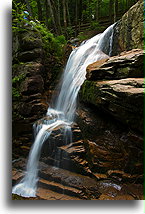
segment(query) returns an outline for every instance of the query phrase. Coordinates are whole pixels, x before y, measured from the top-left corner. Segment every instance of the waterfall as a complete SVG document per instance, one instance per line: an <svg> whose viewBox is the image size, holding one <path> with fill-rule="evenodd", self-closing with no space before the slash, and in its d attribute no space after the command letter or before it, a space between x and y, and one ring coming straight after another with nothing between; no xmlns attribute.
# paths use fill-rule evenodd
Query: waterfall
<svg viewBox="0 0 145 214"><path fill-rule="evenodd" d="M46 139L48 139L51 134L51 132L57 129L63 128L65 130L69 131L70 137L71 127L74 120L76 108L77 100L77 96L81 86L86 78L86 67L90 64L96 61L101 59L108 58L111 52L112 44L113 30L114 24L109 27L101 34L97 35L83 43L78 47L74 49L70 55L62 77L60 83L60 90L56 101L51 108L48 108L47 115L50 119L48 120L44 120L42 124L38 124L37 126L34 126L35 140L30 152L28 159L27 167L26 169L26 173L24 177L19 184L15 185L12 190L12 193L20 195L24 197L36 197L37 184L38 180L38 165L42 146Z"/></svg>

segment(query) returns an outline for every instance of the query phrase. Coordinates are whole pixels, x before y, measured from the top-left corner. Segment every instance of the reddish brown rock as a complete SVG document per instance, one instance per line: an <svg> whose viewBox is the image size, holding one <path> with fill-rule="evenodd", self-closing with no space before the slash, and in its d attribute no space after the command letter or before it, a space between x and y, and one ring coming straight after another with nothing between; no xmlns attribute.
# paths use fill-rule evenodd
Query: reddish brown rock
<svg viewBox="0 0 145 214"><path fill-rule="evenodd" d="M135 49L130 51L121 53L119 56L110 57L109 59L101 60L96 62L92 64L87 67L87 72L86 76L88 80L94 81L104 79L110 80L115 79L120 79L134 77L143 77L143 60L144 54L143 50L137 49Z"/></svg>
<svg viewBox="0 0 145 214"><path fill-rule="evenodd" d="M106 114L100 111L93 106L81 105L78 111L78 116L77 121L79 125L82 132L83 138L87 139L84 144L86 153L86 159L88 163L88 166L91 171L96 177L96 178L100 180L99 174L103 174L103 177L111 178L117 181L122 182L130 182L143 183L143 153L142 155L143 147L143 137L139 134L133 132L125 126L123 126L117 121L110 117Z"/></svg>
<svg viewBox="0 0 145 214"><path fill-rule="evenodd" d="M44 89L44 82L41 76L39 75L35 75L35 76L28 78L27 77L23 83L22 82L21 89L21 93L25 95L35 94L38 93L42 93Z"/></svg>
<svg viewBox="0 0 145 214"><path fill-rule="evenodd" d="M144 79L142 78L128 78L126 79L117 80L103 81L97 81L99 82L91 81L87 81L83 84L82 89L80 95L81 100L87 103L93 104L114 117L123 123L128 125L129 126L133 129L143 132L143 107L144 87L143 89L144 83Z"/></svg>

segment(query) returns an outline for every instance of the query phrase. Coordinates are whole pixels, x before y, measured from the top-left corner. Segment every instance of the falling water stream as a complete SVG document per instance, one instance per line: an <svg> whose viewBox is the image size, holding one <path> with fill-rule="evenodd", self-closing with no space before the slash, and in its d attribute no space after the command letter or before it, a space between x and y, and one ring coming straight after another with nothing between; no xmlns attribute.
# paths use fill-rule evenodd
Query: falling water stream
<svg viewBox="0 0 145 214"><path fill-rule="evenodd" d="M70 55L60 83L61 87L57 99L51 108L49 107L47 112L47 116L52 119L42 121L44 122L38 125L34 125L35 140L30 152L26 169L26 173L23 179L16 185L12 188L12 193L20 195L24 197L36 197L37 184L38 180L38 167L41 150L42 146L46 139L48 139L52 132L57 129L63 128L66 134L68 129L71 133L71 126L74 120L75 113L76 109L77 100L77 96L81 86L86 78L86 67L90 64L98 60L110 57L108 55L111 53L112 45L113 30L114 24L109 27L102 33L97 35L90 39L84 42L78 47L74 49Z"/></svg>

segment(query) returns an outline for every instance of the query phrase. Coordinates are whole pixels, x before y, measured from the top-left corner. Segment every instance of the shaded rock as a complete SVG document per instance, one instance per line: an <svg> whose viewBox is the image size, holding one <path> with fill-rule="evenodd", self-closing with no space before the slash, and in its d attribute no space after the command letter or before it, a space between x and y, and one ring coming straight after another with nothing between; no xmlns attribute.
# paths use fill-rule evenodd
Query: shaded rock
<svg viewBox="0 0 145 214"><path fill-rule="evenodd" d="M88 167L97 179L107 178L111 178L117 181L122 182L130 182L143 183L143 154L141 154L143 150L143 136L130 131L126 126L123 126L117 121L107 114L104 113L94 106L82 105L82 103L78 111L77 121L82 132L84 140L84 144L86 155L86 160L88 163Z"/></svg>
<svg viewBox="0 0 145 214"><path fill-rule="evenodd" d="M22 101L27 102L39 102L41 100L42 96L42 94L40 93L36 93L38 94L34 94L27 96L23 96Z"/></svg>
<svg viewBox="0 0 145 214"><path fill-rule="evenodd" d="M118 184L113 182L109 180L106 180L98 182L98 190L102 193L100 197L99 196L99 200L141 200L143 197L143 186L139 184L132 184L118 185Z"/></svg>
<svg viewBox="0 0 145 214"><path fill-rule="evenodd" d="M87 81L83 84L82 89L80 95L81 99L85 102L93 104L98 107L102 109L103 111L107 112L125 124L127 124L132 128L141 132L143 132L143 104L144 90L143 85L144 87L144 82L143 78L127 78L127 79L104 81L97 81L99 82L91 81Z"/></svg>
<svg viewBox="0 0 145 214"><path fill-rule="evenodd" d="M20 92L24 95L26 95L38 93L42 93L44 89L44 83L43 78L39 75L35 75L35 76L28 78L27 77L23 83L22 81L21 88Z"/></svg>
<svg viewBox="0 0 145 214"><path fill-rule="evenodd" d="M36 118L36 120L38 116L39 117L44 114L44 112L48 111L47 110L47 106L48 107L46 104L42 103L38 102L40 103L33 103L35 104L27 103L22 103L22 105L20 105L19 109L19 113L23 116L25 117L28 116L26 117L30 116L37 115Z"/></svg>
<svg viewBox="0 0 145 214"><path fill-rule="evenodd" d="M30 30L26 32L22 32L24 33L19 35L20 45L20 49L24 51L25 49L26 51L31 50L37 48L42 48L43 44L41 36L39 32L37 31Z"/></svg>
<svg viewBox="0 0 145 214"><path fill-rule="evenodd" d="M35 48L35 49L22 52L18 53L18 56L17 57L19 61L24 62L37 61L35 60L41 61L43 56L43 50L40 48Z"/></svg>
<svg viewBox="0 0 145 214"><path fill-rule="evenodd" d="M13 77L20 75L21 73L26 75L28 77L40 74L42 75L44 70L44 66L40 63L34 62L28 62L24 63L18 64L13 65Z"/></svg>
<svg viewBox="0 0 145 214"><path fill-rule="evenodd" d="M121 181L125 183L133 183L136 179L136 181L140 179L141 183L143 182L143 175L133 174L125 173L124 171L116 170L109 170L107 171L108 177L109 177L116 180Z"/></svg>
<svg viewBox="0 0 145 214"><path fill-rule="evenodd" d="M134 77L143 77L143 59L144 55L143 50L137 49L135 49L130 51L121 53L121 55L112 57L108 59L98 61L92 64L91 64L87 67L87 71L86 78L89 80L93 80L93 81L105 79L118 79Z"/></svg>
<svg viewBox="0 0 145 214"><path fill-rule="evenodd" d="M48 100L50 100L53 91L55 87L58 76L62 69L62 57L56 57L56 53L47 54L45 49L46 45L43 39L42 42L42 34L38 30L34 30L29 26L26 27L24 32L18 31L13 34L13 97L13 153L14 157L28 155L28 149L30 148L33 141L33 132L32 127L34 122L45 115L48 107Z"/></svg>

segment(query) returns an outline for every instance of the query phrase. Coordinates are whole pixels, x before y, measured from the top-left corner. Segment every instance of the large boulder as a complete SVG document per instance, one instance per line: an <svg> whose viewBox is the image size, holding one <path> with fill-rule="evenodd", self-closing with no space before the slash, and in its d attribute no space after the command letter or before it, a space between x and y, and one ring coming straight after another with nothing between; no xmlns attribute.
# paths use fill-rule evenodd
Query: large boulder
<svg viewBox="0 0 145 214"><path fill-rule="evenodd" d="M41 61L41 60L43 53L43 44L42 40L41 35L38 31L30 29L23 32L17 32L13 33L13 38L12 42L13 50L13 62L16 63L19 61L20 62L34 61L34 59L37 60Z"/></svg>
<svg viewBox="0 0 145 214"><path fill-rule="evenodd" d="M144 32L143 34L144 24L143 15L144 5L143 0L139 0L136 4L131 7L123 16L120 21L119 20L115 27L114 32L113 46L112 55L116 55L121 52L124 51L134 49L134 48L138 48L143 49L144 45Z"/></svg>

